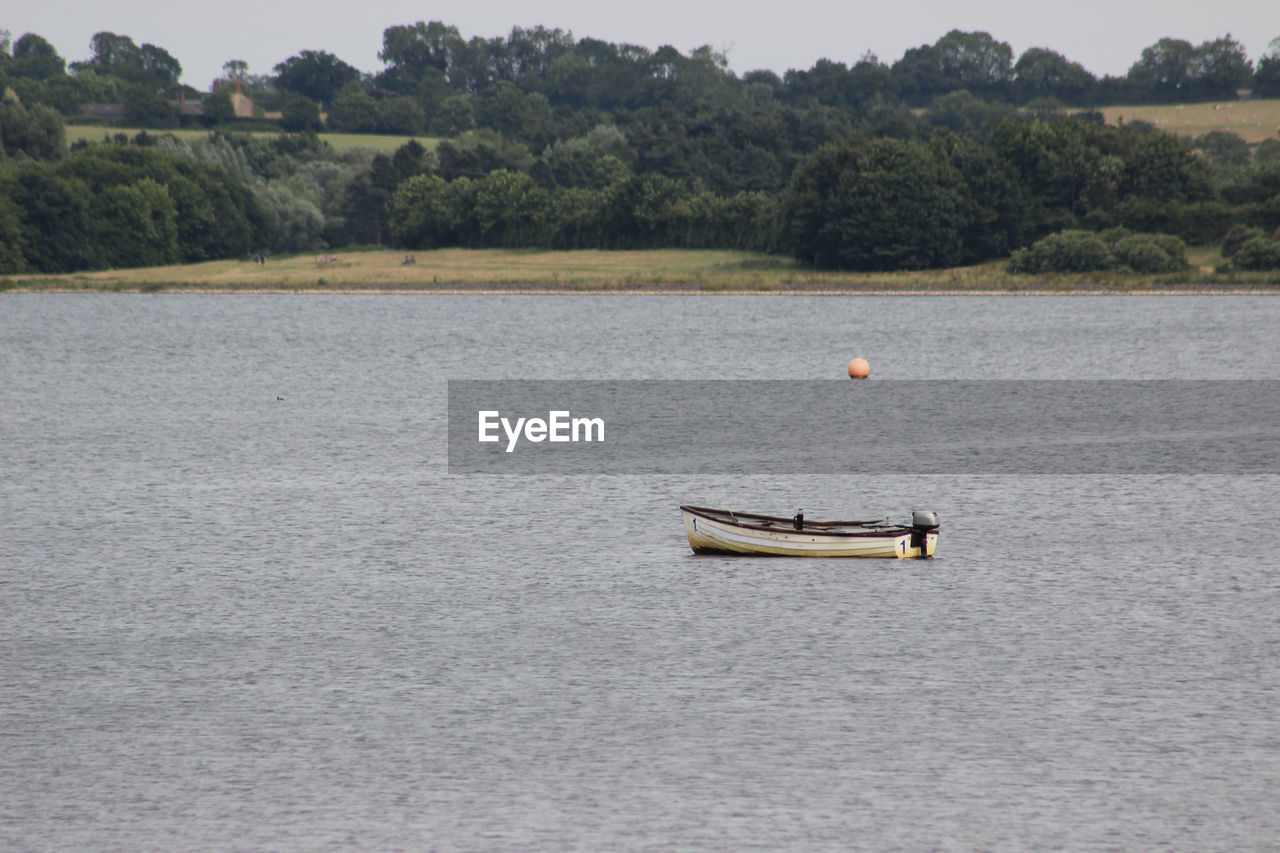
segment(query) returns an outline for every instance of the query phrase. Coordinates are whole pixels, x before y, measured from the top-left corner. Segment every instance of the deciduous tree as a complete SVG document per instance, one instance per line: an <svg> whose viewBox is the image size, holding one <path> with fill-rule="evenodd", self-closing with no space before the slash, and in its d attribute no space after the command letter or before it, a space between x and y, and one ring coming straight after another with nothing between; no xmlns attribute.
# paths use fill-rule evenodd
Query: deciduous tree
<svg viewBox="0 0 1280 853"><path fill-rule="evenodd" d="M333 54L323 51L305 50L274 66L279 86L282 90L303 96L322 104L328 104L337 92L347 85L360 79L360 72Z"/></svg>
<svg viewBox="0 0 1280 853"><path fill-rule="evenodd" d="M962 182L957 172L920 143L886 139L869 141L857 136L843 143L824 145L795 171L787 197L785 239L797 259L821 268L867 270L914 269L953 265L959 261L963 247L964 203Z"/></svg>

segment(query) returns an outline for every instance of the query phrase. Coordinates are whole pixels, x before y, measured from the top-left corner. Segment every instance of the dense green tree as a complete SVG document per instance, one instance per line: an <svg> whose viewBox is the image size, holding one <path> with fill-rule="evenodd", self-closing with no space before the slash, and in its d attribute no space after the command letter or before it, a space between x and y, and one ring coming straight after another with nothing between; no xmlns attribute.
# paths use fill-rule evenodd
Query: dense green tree
<svg viewBox="0 0 1280 853"><path fill-rule="evenodd" d="M26 261L24 257L24 242L22 232L22 212L8 197L4 179L0 176L0 274L20 273L26 271Z"/></svg>
<svg viewBox="0 0 1280 853"><path fill-rule="evenodd" d="M248 75L250 65L246 61L238 59L231 59L224 63L222 68L224 79L233 81L238 79L242 79Z"/></svg>
<svg viewBox="0 0 1280 853"><path fill-rule="evenodd" d="M539 25L531 28L513 27L505 42L497 40L491 51L491 55L496 79L518 83L523 89L540 89L543 80L557 59L569 53L575 47L572 34L558 28L550 29Z"/></svg>
<svg viewBox="0 0 1280 853"><path fill-rule="evenodd" d="M305 50L274 66L277 84L281 90L306 97L321 104L328 104L343 87L360 79L360 72L333 54L323 51Z"/></svg>
<svg viewBox="0 0 1280 853"><path fill-rule="evenodd" d="M603 222L607 200L603 190L571 187L559 189L552 194L550 215L553 231L550 237L550 247L560 249L604 248L610 245Z"/></svg>
<svg viewBox="0 0 1280 853"><path fill-rule="evenodd" d="M500 169L491 173L477 183L474 209L476 222L483 245L513 247L537 245L544 241L547 230L546 215L549 201L546 192L535 184L526 173Z"/></svg>
<svg viewBox="0 0 1280 853"><path fill-rule="evenodd" d="M961 177L959 229L962 245L959 262L969 264L1007 255L1022 244L1029 231L1032 203L1024 185L1020 182L1013 168L996 156L990 147L979 144L966 137L946 135L928 143L938 158L944 159Z"/></svg>
<svg viewBox="0 0 1280 853"><path fill-rule="evenodd" d="M611 241L607 248L654 248L670 244L668 229L675 219L681 205L687 201L688 191L682 183L655 173L634 175L605 189L605 204L602 215L606 238Z"/></svg>
<svg viewBox="0 0 1280 853"><path fill-rule="evenodd" d="M1222 187L1221 192L1224 199L1231 204L1242 205L1263 203L1280 195L1280 162L1259 164L1239 177L1240 179Z"/></svg>
<svg viewBox="0 0 1280 853"><path fill-rule="evenodd" d="M528 148L523 144L506 139L490 130L482 130L467 133L457 139L441 141L435 149L437 174L449 181L462 176L479 180L496 169L509 169L517 171L527 171L532 167L534 160Z"/></svg>
<svg viewBox="0 0 1280 853"><path fill-rule="evenodd" d="M56 158L61 155L65 142L65 133L62 121L55 111L47 106L37 105L28 110L17 98L0 98L0 161L13 157L23 156L39 160Z"/></svg>
<svg viewBox="0 0 1280 853"><path fill-rule="evenodd" d="M1031 218L1032 232L1046 233L1077 222L1091 206L1090 200L1110 199L1112 205L1117 200L1119 173L1122 163L1105 164L1100 153L1088 144L1085 128L1077 122L1032 121L1002 121L992 132L991 145L996 155L1013 168L1018 179L1027 189L1034 200L1035 212Z"/></svg>
<svg viewBox="0 0 1280 853"><path fill-rule="evenodd" d="M61 273L102 266L100 250L93 242L90 209L92 198L91 190L84 181L60 174L53 163L28 163L4 176L2 196L21 213L21 229L18 240L22 250L26 269L38 272Z"/></svg>
<svg viewBox="0 0 1280 853"><path fill-rule="evenodd" d="M785 85L788 96L796 100L810 100L823 105L847 108L855 103L856 93L848 68L843 64L822 57L808 70L790 70L786 72Z"/></svg>
<svg viewBox="0 0 1280 853"><path fill-rule="evenodd" d="M429 159L427 150L415 139L411 139L396 149L392 156L392 166L397 182L401 182L409 178L427 172Z"/></svg>
<svg viewBox="0 0 1280 853"><path fill-rule="evenodd" d="M228 92L223 87L203 97L203 112L212 124L221 125L232 121L236 118L234 105Z"/></svg>
<svg viewBox="0 0 1280 853"><path fill-rule="evenodd" d="M178 126L176 103L154 88L142 85L133 85L123 89L121 99L124 108L123 118L127 125L148 128L173 128Z"/></svg>
<svg viewBox="0 0 1280 853"><path fill-rule="evenodd" d="M425 114L420 106L409 97L393 97L377 99L366 92L356 82L347 85L335 96L328 112L327 125L331 130L348 132L410 135L423 132L426 124Z"/></svg>
<svg viewBox="0 0 1280 853"><path fill-rule="evenodd" d="M1144 100L1158 102L1172 102L1184 100L1184 89L1189 90L1194 49L1190 42L1182 39L1162 38L1156 43L1144 49L1139 60L1130 67L1127 77L1130 83L1144 95Z"/></svg>
<svg viewBox="0 0 1280 853"><path fill-rule="evenodd" d="M90 213L94 227L94 241L101 249L101 263L112 268L166 265L178 262L181 256L177 240L176 207L166 188L148 176L135 182L108 186L94 196Z"/></svg>
<svg viewBox="0 0 1280 853"><path fill-rule="evenodd" d="M1237 175L1249 166L1252 158L1249 145L1238 135L1231 132L1218 130L1208 132L1194 139L1191 144L1192 149L1200 154L1211 168L1214 175L1215 182L1220 184Z"/></svg>
<svg viewBox="0 0 1280 853"><path fill-rule="evenodd" d="M260 233L255 248L277 253L316 251L347 242L341 208L347 185L366 169L373 155L363 148L340 153L329 147L313 133L283 135L270 139L215 132L202 139L163 139L158 146L197 164L214 166L241 182L252 194L268 224Z"/></svg>
<svg viewBox="0 0 1280 853"><path fill-rule="evenodd" d="M1280 139L1269 138L1263 140L1257 144L1253 151L1253 158L1256 163L1260 165L1275 164L1280 163Z"/></svg>
<svg viewBox="0 0 1280 853"><path fill-rule="evenodd" d="M470 99L464 96L452 96L441 101L437 109L428 119L428 128L434 135L451 137L463 134L475 128L475 114Z"/></svg>
<svg viewBox="0 0 1280 853"><path fill-rule="evenodd" d="M1079 64L1050 49L1037 47L1026 50L1018 59L1013 68L1015 93L1018 101L1026 103L1045 98L1052 98L1071 105L1084 105L1092 103L1096 95L1097 79Z"/></svg>
<svg viewBox="0 0 1280 853"><path fill-rule="evenodd" d="M627 144L624 136L614 127L601 125L586 136L558 142L546 148L533 170L540 181L548 187L581 187L601 189L628 176L631 172L626 163L635 156Z"/></svg>
<svg viewBox="0 0 1280 853"><path fill-rule="evenodd" d="M141 64L144 75L166 86L176 84L181 76L182 70L180 63L164 49L151 44L144 43L140 49Z"/></svg>
<svg viewBox="0 0 1280 853"><path fill-rule="evenodd" d="M13 45L12 62L8 70L13 76L34 79L42 82L65 75L66 63L50 42L38 35L28 33L19 38Z"/></svg>
<svg viewBox="0 0 1280 853"><path fill-rule="evenodd" d="M1212 41L1206 41L1196 48L1183 39L1165 38L1143 50L1142 55L1128 72L1128 82L1141 100L1158 103L1186 102L1215 99L1235 99L1237 89L1248 85L1253 75L1252 66L1243 47L1228 35Z"/></svg>
<svg viewBox="0 0 1280 853"><path fill-rule="evenodd" d="M399 181L391 158L382 153L374 157L368 170L350 182L346 188L342 205L342 211L346 224L346 236L350 242L368 245L383 245L394 239L390 224L392 198Z"/></svg>
<svg viewBox="0 0 1280 853"><path fill-rule="evenodd" d="M797 259L820 268L866 270L915 269L956 264L963 252L964 200L962 181L956 170L920 143L887 139L867 140L856 136L843 143L824 145L795 171L787 198L785 240Z"/></svg>
<svg viewBox="0 0 1280 853"><path fill-rule="evenodd" d="M977 96L987 98L1007 97L1014 76L1012 48L1006 43L1000 42L985 32L965 32L953 29L933 44L907 50L900 60L892 66L892 74L898 82L902 96L916 103L923 103L938 95L960 89L966 89Z"/></svg>
<svg viewBox="0 0 1280 853"><path fill-rule="evenodd" d="M407 248L428 249L450 245L457 239L458 225L458 211L450 205L448 182L436 175L418 175L401 182L392 196L390 221L392 231L398 244Z"/></svg>
<svg viewBox="0 0 1280 853"><path fill-rule="evenodd" d="M1253 66L1244 47L1229 35L1202 43L1196 50L1191 68L1192 88L1191 98L1195 100L1236 100L1238 89L1250 87L1254 71Z"/></svg>
<svg viewBox="0 0 1280 853"><path fill-rule="evenodd" d="M322 128L320 105L315 101L303 95L295 95L286 100L282 109L281 125L284 130L292 132L305 131L318 131Z"/></svg>
<svg viewBox="0 0 1280 853"><path fill-rule="evenodd" d="M549 135L551 115L550 106L546 97L539 93L525 94L512 82L501 80L482 95L478 102L477 117L478 123L539 149L550 140Z"/></svg>
<svg viewBox="0 0 1280 853"><path fill-rule="evenodd" d="M177 83L182 71L180 63L164 49L154 45L145 43L140 47L128 36L103 31L95 34L91 40L91 45L94 55L88 60L71 64L72 70L77 72L89 70L104 76L114 76L138 85L144 85L154 89L163 89Z"/></svg>
<svg viewBox="0 0 1280 853"><path fill-rule="evenodd" d="M377 118L376 131L383 134L410 135L421 133L425 129L426 119L424 111L413 99L406 97L383 98L377 105Z"/></svg>
<svg viewBox="0 0 1280 853"><path fill-rule="evenodd" d="M755 79L767 82L775 97L796 105L811 102L855 112L871 107L882 107L896 102L899 84L890 69L871 54L866 54L850 69L842 63L820 58L808 71L792 70L786 71L785 82L778 80L776 84L758 72Z"/></svg>
<svg viewBox="0 0 1280 853"><path fill-rule="evenodd" d="M980 141L985 141L996 124L1002 119L1014 116L1017 110L1008 103L984 101L975 97L966 90L961 89L937 97L924 112L924 119L935 127Z"/></svg>
<svg viewBox="0 0 1280 853"><path fill-rule="evenodd" d="M412 94L427 74L433 70L446 77L467 47L456 27L437 21L426 23L419 21L412 25L399 25L386 28L383 33L383 47L377 57L389 67L378 77L378 84L402 94Z"/></svg>
<svg viewBox="0 0 1280 853"><path fill-rule="evenodd" d="M1280 97L1280 37L1271 41L1266 52L1258 61L1252 81L1252 93L1258 97L1271 98Z"/></svg>
<svg viewBox="0 0 1280 853"><path fill-rule="evenodd" d="M327 125L331 130L343 132L372 133L376 131L378 124L378 106L374 99L356 82L348 84L335 94L329 107L327 117Z"/></svg>
<svg viewBox="0 0 1280 853"><path fill-rule="evenodd" d="M844 98L855 109L863 110L872 107L881 108L896 104L898 99L898 85L889 66L885 65L875 55L868 53L852 66L849 74L852 92Z"/></svg>
<svg viewBox="0 0 1280 853"><path fill-rule="evenodd" d="M0 172L0 196L21 213L20 242L26 268L42 272L69 272L118 264L166 263L242 255L269 235L269 226L250 191L222 170L198 165L156 148L119 144L102 144L83 147L54 162L23 161Z"/></svg>
<svg viewBox="0 0 1280 853"><path fill-rule="evenodd" d="M1213 194L1211 178L1206 164L1182 140L1168 133L1142 133L1129 128L1112 129L1107 127L1100 137L1106 148L1122 157L1125 164L1121 188L1121 197L1134 196L1167 203L1208 200Z"/></svg>

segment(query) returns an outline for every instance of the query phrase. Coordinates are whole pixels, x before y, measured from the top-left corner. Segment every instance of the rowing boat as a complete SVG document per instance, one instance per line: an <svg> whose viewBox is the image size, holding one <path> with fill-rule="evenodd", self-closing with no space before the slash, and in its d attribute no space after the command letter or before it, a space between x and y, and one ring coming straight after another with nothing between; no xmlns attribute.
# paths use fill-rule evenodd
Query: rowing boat
<svg viewBox="0 0 1280 853"><path fill-rule="evenodd" d="M804 518L801 511L791 518L683 505L681 511L690 546L696 554L776 556L925 558L934 556L940 526L935 512L914 511L910 523L895 523L888 519L861 521L812 521Z"/></svg>

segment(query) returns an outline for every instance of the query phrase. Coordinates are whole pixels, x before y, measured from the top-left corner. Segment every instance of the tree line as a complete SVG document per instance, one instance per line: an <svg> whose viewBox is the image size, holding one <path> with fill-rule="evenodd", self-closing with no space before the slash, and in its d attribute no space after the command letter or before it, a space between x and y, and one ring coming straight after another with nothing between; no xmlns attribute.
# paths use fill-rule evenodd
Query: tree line
<svg viewBox="0 0 1280 853"><path fill-rule="evenodd" d="M464 38L456 27L437 20L386 27L379 58L385 67L377 73L365 73L325 50L304 50L279 62L269 74L251 74L243 60L229 60L221 82L241 81L254 96L284 110L291 122L308 122L307 102L324 111L331 129L451 136L480 125L515 133L530 143L564 136L561 125L576 113L588 110L592 126L608 114L664 107L721 106L746 99L766 109L826 107L855 116L895 107L923 108L942 96L963 91L983 101L1020 106L1048 100L1073 107L1234 99L1241 88L1261 97L1280 96L1280 43L1274 43L1255 65L1239 42L1227 35L1198 44L1166 37L1144 49L1125 75L1099 77L1055 50L1036 46L1015 57L1010 45L984 32L953 30L887 64L869 53L850 63L821 58L809 69L752 70L739 77L729 70L727 57L705 46L684 55L669 45L655 49L582 37L558 28L514 27L507 36ZM92 36L90 58L67 63L48 40L32 32L13 39L0 30L0 81L29 107L44 103L66 116L76 115L85 103L119 103L125 108L126 125L158 128L188 120L177 107L181 99L212 99L201 119L226 120L227 86L211 94L181 84L182 64L164 48L106 31Z"/></svg>
<svg viewBox="0 0 1280 853"><path fill-rule="evenodd" d="M1097 113L1070 113L1066 104L1093 106L1123 90L1128 102L1226 91L1249 81L1258 88L1280 72L1279 49L1252 65L1229 36L1195 47L1165 39L1148 49L1123 80L1097 79L1052 51L1036 48L1019 56L986 34L954 31L887 66L868 55L850 67L823 59L807 71L730 73L724 57L704 47L689 54L574 38L561 30L515 28L508 38L464 40L453 26L421 22L384 31L383 72L368 76L323 51L305 51L277 65L275 76L254 78L237 60L227 66L253 95L275 97L294 133L268 141L233 132L234 124L206 115L210 137L189 143L156 133L65 152L61 125L66 107L80 98L128 94L138 113L168 104L182 68L166 51L105 32L93 37L93 58L67 67L43 38L29 34L0 50L0 271L52 271L345 246L727 247L787 253L818 267L887 269L950 265L1003 257L1050 234L1071 229L1161 231L1194 243L1220 242L1233 225L1257 229L1269 240L1280 225L1280 139L1251 148L1229 133L1184 141L1139 123L1104 128ZM328 127L370 132L416 127L446 137L432 152L412 142L391 156L333 151L315 136L323 104ZM180 223L196 208L191 183L239 206L216 248ZM76 241L60 240L62 223L85 223ZM139 246L127 251L122 222L137 230Z"/></svg>

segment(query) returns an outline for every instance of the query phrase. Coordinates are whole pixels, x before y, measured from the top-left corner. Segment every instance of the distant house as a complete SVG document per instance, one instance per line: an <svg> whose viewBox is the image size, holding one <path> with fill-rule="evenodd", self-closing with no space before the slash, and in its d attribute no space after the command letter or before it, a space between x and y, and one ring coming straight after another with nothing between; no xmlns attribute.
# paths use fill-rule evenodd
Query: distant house
<svg viewBox="0 0 1280 853"><path fill-rule="evenodd" d="M236 118L254 118L254 102L247 96L243 94L241 87L241 81L238 77L235 82L235 91L230 97ZM214 81L213 91L217 91L222 81Z"/></svg>
<svg viewBox="0 0 1280 853"><path fill-rule="evenodd" d="M124 108L122 104L82 104L80 110L83 114L95 116L110 121L117 120L123 116Z"/></svg>
<svg viewBox="0 0 1280 853"><path fill-rule="evenodd" d="M83 104L80 109L82 113L100 118L105 122L112 123L121 119L124 114L124 104ZM253 118L255 109L253 101L242 93L240 80L236 79L236 90L230 97L236 118ZM203 100L188 100L184 92L180 91L176 107L177 116L201 117L206 116ZM213 91L217 92L220 81L214 81Z"/></svg>
<svg viewBox="0 0 1280 853"><path fill-rule="evenodd" d="M203 101L187 101L184 91L179 93L178 112L179 116L202 116L205 114L203 106Z"/></svg>

